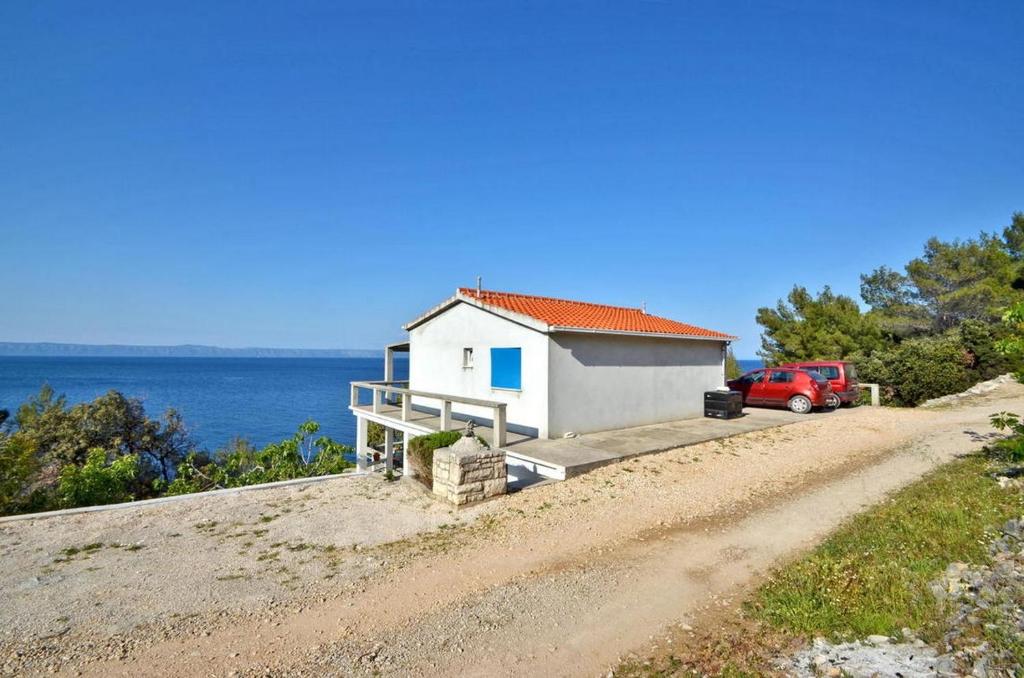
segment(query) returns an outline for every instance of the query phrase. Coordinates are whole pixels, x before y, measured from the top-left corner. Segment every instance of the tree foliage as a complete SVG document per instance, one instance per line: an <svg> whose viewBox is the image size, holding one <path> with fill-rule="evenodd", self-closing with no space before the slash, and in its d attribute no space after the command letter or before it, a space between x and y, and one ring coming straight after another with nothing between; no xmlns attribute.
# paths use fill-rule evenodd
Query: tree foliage
<svg viewBox="0 0 1024 678"><path fill-rule="evenodd" d="M743 371L731 348L729 348L726 353L725 366L725 376L727 380L735 379L743 375Z"/></svg>
<svg viewBox="0 0 1024 678"><path fill-rule="evenodd" d="M1007 309L1002 319L1002 323L1005 333L996 343L995 348L998 352L1012 363L1015 369L1015 376L1018 381L1024 381L1024 302L1020 302Z"/></svg>
<svg viewBox="0 0 1024 678"><path fill-rule="evenodd" d="M1010 334L1013 316L1005 323L999 322L1004 309L1024 302L1024 213L1015 213L1000 235L983 232L973 239L945 241L933 237L925 243L922 255L909 261L902 272L885 266L860 276L860 294L868 309L864 313L851 298L833 294L827 286L816 298L799 285L774 308L760 308L756 318L763 328L761 356L770 363L817 359L849 359L857 363L862 381L881 383L886 402L909 405L953 392L1005 372L1024 369L1024 351L999 350Z"/></svg>
<svg viewBox="0 0 1024 678"><path fill-rule="evenodd" d="M0 424L0 513L7 514L143 499L167 493L175 494L336 473L353 465L344 458L351 449L319 434L319 425L311 420L303 423L292 438L257 449L243 439L237 439L227 448L212 455L194 448L179 413L169 409L160 420L148 418L141 402L113 390L89 402L68 406L65 398L46 385L19 408L12 419Z"/></svg>
<svg viewBox="0 0 1024 678"><path fill-rule="evenodd" d="M1024 366L1024 354L1013 354L1002 351L1001 346L1013 336L1010 327L1003 323L987 323L976 320L965 320L957 329L960 343L964 350L969 369L977 381L988 380L1000 375L1021 370Z"/></svg>
<svg viewBox="0 0 1024 678"><path fill-rule="evenodd" d="M917 300L928 313L935 330L940 332L957 326L966 319L975 319L990 322L997 322L1003 310L1020 296L1011 286L1016 270L1006 244L1001 238L983 233L978 238L962 241L943 242L936 238L928 239L923 255L906 264L907 275Z"/></svg>
<svg viewBox="0 0 1024 678"><path fill-rule="evenodd" d="M827 286L816 297L800 286L795 286L785 301L780 300L775 308L759 308L756 321L763 326L762 345L759 354L767 364L778 364L783 362L822 359L843 359L875 348L881 343L882 333L873 319L861 313L856 301L847 296L834 294Z"/></svg>
<svg viewBox="0 0 1024 678"><path fill-rule="evenodd" d="M1004 228L1002 234L1006 249L1011 258L1015 261L1020 261L1024 260L1024 212L1017 212L1012 215L1010 224Z"/></svg>
<svg viewBox="0 0 1024 678"><path fill-rule="evenodd" d="M881 330L890 337L904 338L928 333L933 324L928 312L918 301L918 297L908 276L893 270L883 265L870 274L861 274L860 295L870 309L870 314Z"/></svg>
<svg viewBox="0 0 1024 678"><path fill-rule="evenodd" d="M858 369L861 381L879 383L882 387L882 394L886 402L902 406L915 406L928 399L965 390L976 381L969 369L971 358L964 348L955 331L942 336L913 338L884 348L858 361Z"/></svg>
<svg viewBox="0 0 1024 678"><path fill-rule="evenodd" d="M58 494L61 507L68 508L116 503L130 501L134 498L132 490L139 472L139 458L136 454L118 455L110 455L101 448L93 448L87 453L85 463L81 466L70 464L65 466L59 475ZM108 457L113 457L109 464Z"/></svg>
<svg viewBox="0 0 1024 678"><path fill-rule="evenodd" d="M135 493L142 495L150 493L154 480L167 482L173 477L175 468L193 447L181 416L173 408L166 411L162 421L147 418L142 402L113 390L91 401L68 407L64 396L57 396L51 387L44 385L39 393L20 407L15 417L19 430L35 440L41 463L51 471L69 465L82 466L93 449L100 448L115 456L136 455L140 466Z"/></svg>
<svg viewBox="0 0 1024 678"><path fill-rule="evenodd" d="M926 242L923 254L909 262L903 274L883 266L869 274L861 276L861 295L883 327L897 339L909 336L941 333L968 320L996 323L1004 309L1022 299L1021 274L1024 269L1024 213L1015 213L1001 236L982 232L977 238L945 242L933 237Z"/></svg>
<svg viewBox="0 0 1024 678"><path fill-rule="evenodd" d="M352 449L324 436L316 437L320 426L312 420L302 423L295 435L278 443L274 443L258 450L246 440L237 437L227 448L212 456L204 453L191 453L178 468L177 475L167 488L167 494L173 495L300 478L340 473L354 464L344 458Z"/></svg>
<svg viewBox="0 0 1024 678"><path fill-rule="evenodd" d="M991 425L998 430L1009 432L1006 438L996 441L987 448L990 455L1003 460L1018 464L1024 461L1024 422L1018 414L1004 411L991 415ZM1019 302L1005 311L1002 322L1006 334L997 342L996 350L1009 359L1014 361L1018 366L1014 376L1017 381L1024 381L1024 370L1020 366L1024 359L1024 302ZM1019 226L1017 246L1024 244L1024 215L1017 213L1012 227Z"/></svg>
<svg viewBox="0 0 1024 678"><path fill-rule="evenodd" d="M0 514L6 514L15 511L18 505L29 493L31 479L38 470L38 463L34 441L24 434L0 431Z"/></svg>

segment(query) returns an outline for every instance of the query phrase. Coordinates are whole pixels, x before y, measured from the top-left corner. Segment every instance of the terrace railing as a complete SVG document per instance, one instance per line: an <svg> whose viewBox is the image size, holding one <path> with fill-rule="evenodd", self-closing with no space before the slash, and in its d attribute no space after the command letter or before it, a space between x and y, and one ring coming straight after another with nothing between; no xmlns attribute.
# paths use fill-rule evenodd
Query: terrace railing
<svg viewBox="0 0 1024 678"><path fill-rule="evenodd" d="M395 394L401 395L401 421L409 421L412 415L412 397L436 400L440 403L440 430L450 430L452 425L452 404L456 403L490 409L492 413L493 447L503 447L507 441L506 403L495 401L408 389L409 381L357 381L351 383L350 405L354 408L360 405L359 400L360 390L365 389L372 391L371 411L376 414L382 413L383 405L389 402Z"/></svg>

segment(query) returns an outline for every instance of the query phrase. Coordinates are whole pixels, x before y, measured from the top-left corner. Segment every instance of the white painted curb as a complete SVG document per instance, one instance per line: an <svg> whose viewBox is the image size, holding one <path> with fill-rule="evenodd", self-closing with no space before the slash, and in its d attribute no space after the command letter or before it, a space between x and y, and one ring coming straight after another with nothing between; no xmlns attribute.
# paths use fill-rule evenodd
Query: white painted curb
<svg viewBox="0 0 1024 678"><path fill-rule="evenodd" d="M0 517L0 524L24 520L41 519L111 510L130 508L142 508L167 503L214 496L237 494L246 492L322 482L330 480L370 476L369 472L351 472L345 473L295 479L254 485L163 497L145 500L34 513Z"/></svg>

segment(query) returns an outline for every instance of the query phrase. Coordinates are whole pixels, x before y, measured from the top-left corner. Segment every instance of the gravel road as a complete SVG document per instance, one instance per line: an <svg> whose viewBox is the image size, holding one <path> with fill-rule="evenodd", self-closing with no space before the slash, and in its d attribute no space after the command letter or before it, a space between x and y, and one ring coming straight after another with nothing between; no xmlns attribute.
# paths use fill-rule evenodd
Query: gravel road
<svg viewBox="0 0 1024 678"><path fill-rule="evenodd" d="M671 624L699 623L702 611L725 605L766 568L816 542L843 519L954 456L978 448L993 410L1024 410L1024 387L1010 383L993 392L942 411L865 408L811 416L796 424L644 457L456 512L413 487L376 478L357 478L151 507L0 525L0 587L5 599L0 609L0 668L5 673L58 673L94 675L222 675L339 674L596 675L615 665L620 656L647 645Z"/></svg>

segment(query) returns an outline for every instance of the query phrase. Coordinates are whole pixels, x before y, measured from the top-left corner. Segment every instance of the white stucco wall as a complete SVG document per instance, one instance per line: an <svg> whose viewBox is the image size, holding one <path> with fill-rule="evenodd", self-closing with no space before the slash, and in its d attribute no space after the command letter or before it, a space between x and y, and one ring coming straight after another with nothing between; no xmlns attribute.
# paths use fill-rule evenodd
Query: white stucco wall
<svg viewBox="0 0 1024 678"><path fill-rule="evenodd" d="M581 433L649 424L703 415L703 392L722 386L724 382L723 342L568 333L550 334L549 395L549 436L557 438L570 431Z"/></svg>
<svg viewBox="0 0 1024 678"><path fill-rule="evenodd" d="M505 402L507 419L510 428L523 427L542 437L548 436L548 336L466 303L459 303L441 314L410 330L410 389ZM491 348L521 348L522 382L520 392L490 388L490 352ZM454 403L452 411L490 419L493 411ZM474 348L474 365L470 370L462 367L464 347ZM438 408L438 401L414 398L413 405Z"/></svg>

